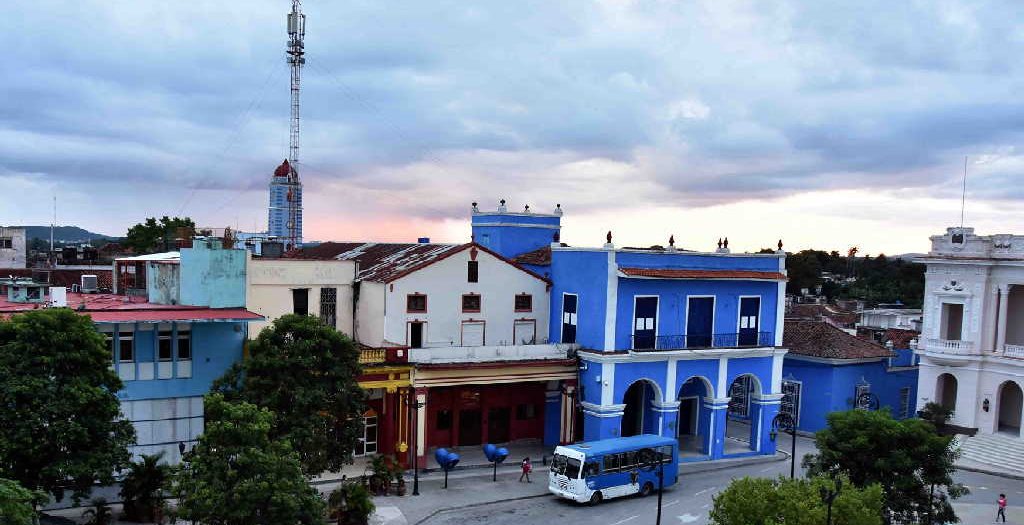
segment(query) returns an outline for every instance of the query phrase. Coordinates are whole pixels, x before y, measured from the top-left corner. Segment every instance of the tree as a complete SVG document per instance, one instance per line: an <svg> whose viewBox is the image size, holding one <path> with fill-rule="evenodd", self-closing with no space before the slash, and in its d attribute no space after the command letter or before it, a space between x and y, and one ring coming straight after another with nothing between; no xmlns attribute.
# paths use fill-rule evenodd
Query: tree
<svg viewBox="0 0 1024 525"><path fill-rule="evenodd" d="M726 489L714 497L712 510L709 515L712 525L770 525L781 523L788 525L818 525L826 522L828 510L820 495L821 489L834 490L834 482L824 477L791 480L786 478L773 479L744 477L733 481ZM836 525L882 525L882 488L876 484L865 488L850 487L845 483L832 505L832 523Z"/></svg>
<svg viewBox="0 0 1024 525"><path fill-rule="evenodd" d="M6 525L29 525L33 523L35 505L40 504L42 494L31 491L23 487L15 481L0 478L0 521Z"/></svg>
<svg viewBox="0 0 1024 525"><path fill-rule="evenodd" d="M134 249L136 253L150 253L157 250L165 250L170 248L171 242L179 236L179 229L183 229L185 235L190 237L195 234L196 225L190 217L181 218L164 216L158 220L153 217L147 218L144 223L139 223L129 228L123 245Z"/></svg>
<svg viewBox="0 0 1024 525"><path fill-rule="evenodd" d="M249 357L231 368L214 385L213 390L224 394L227 399L244 401L272 410L277 416L271 430L271 438L289 440L299 453L304 472L313 475L329 470L338 470L349 458L362 431L361 421L365 395L356 380L360 372L358 361L359 351L349 338L313 317L296 315L286 315L276 320L251 343Z"/></svg>
<svg viewBox="0 0 1024 525"><path fill-rule="evenodd" d="M169 477L171 468L167 463L160 463L164 455L163 451L152 455L142 455L139 461L130 463L128 471L121 483L121 494L124 516L130 521L155 521L160 514L163 506L163 488Z"/></svg>
<svg viewBox="0 0 1024 525"><path fill-rule="evenodd" d="M828 426L815 435L818 453L806 456L804 462L811 475L845 475L857 488L879 483L883 488L886 512L896 518L911 522L930 515L933 523L955 523L957 519L949 501L967 493L967 489L952 480L957 454L951 443L951 438L939 435L932 424L920 419L894 420L887 411L850 410L828 414Z"/></svg>
<svg viewBox="0 0 1024 525"><path fill-rule="evenodd" d="M309 486L302 472L298 456L286 440L273 439L270 433L275 415L268 410L245 402L230 403L220 394L212 393L205 397L205 430L186 462L173 478L172 494L179 499L176 513L179 518L214 525L286 525L323 523L324 503L315 489Z"/></svg>
<svg viewBox="0 0 1024 525"><path fill-rule="evenodd" d="M4 421L4 430L0 437L0 476L15 480L28 489L45 491L60 500L68 489L77 500L97 482L113 483L113 473L129 462L128 447L135 441L134 428L122 416L116 393L123 385L111 368L111 352L89 318L65 308L51 308L15 315L8 321L0 321L0 421Z"/></svg>

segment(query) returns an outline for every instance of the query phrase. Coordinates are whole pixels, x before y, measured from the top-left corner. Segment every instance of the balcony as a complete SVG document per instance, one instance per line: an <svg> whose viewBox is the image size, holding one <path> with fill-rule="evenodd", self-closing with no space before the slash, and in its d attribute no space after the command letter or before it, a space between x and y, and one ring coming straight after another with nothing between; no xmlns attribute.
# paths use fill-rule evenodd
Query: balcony
<svg viewBox="0 0 1024 525"><path fill-rule="evenodd" d="M742 348L775 347L775 338L773 332L746 332L742 333L733 333L694 335L632 336L632 350L638 352L709 349L714 348Z"/></svg>
<svg viewBox="0 0 1024 525"><path fill-rule="evenodd" d="M402 347L380 348L361 347L358 363L362 365L386 364L395 363L406 363L408 359L408 349Z"/></svg>
<svg viewBox="0 0 1024 525"><path fill-rule="evenodd" d="M408 349L408 361L412 363L431 364L454 363L468 363L514 361L568 359L571 351L576 349L578 345L568 344L535 344L533 345L499 345L477 346L460 346L417 348Z"/></svg>
<svg viewBox="0 0 1024 525"><path fill-rule="evenodd" d="M955 355L976 355L974 349L973 342L962 340L951 340L930 338L925 340L924 350L928 352Z"/></svg>
<svg viewBox="0 0 1024 525"><path fill-rule="evenodd" d="M1010 358L1024 359L1024 345L1012 344L1005 344L1003 350L1003 356Z"/></svg>

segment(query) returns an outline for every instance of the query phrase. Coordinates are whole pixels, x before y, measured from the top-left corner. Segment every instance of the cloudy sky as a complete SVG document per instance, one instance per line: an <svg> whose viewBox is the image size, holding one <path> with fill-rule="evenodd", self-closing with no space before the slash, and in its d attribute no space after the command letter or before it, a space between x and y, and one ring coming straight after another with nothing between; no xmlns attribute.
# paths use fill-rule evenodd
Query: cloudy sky
<svg viewBox="0 0 1024 525"><path fill-rule="evenodd" d="M708 249L723 235L737 248L754 250L783 239L788 249L861 247L861 253L926 251L927 236L959 223L964 157L968 157L967 223L982 232L1024 232L1024 3L1013 1L670 1L516 2L307 0L307 65L304 70L301 173L305 186L306 239L468 240L467 216L472 200L487 209L505 197L512 207L547 211L560 202L565 211L563 241L596 246L610 228L621 245L663 244L671 233L687 248ZM284 53L287 0L189 1L12 0L0 18L0 189L0 224L49 224L52 194L58 197L58 222L116 235L145 216L185 214L206 226L266 227L266 186L272 169L287 155L289 95Z"/></svg>

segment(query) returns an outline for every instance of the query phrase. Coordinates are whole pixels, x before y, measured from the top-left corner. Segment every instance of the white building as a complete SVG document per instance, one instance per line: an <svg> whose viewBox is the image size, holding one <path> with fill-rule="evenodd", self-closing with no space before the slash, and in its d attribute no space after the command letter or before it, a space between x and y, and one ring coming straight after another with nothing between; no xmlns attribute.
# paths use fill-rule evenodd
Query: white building
<svg viewBox="0 0 1024 525"><path fill-rule="evenodd" d="M922 336L917 353L921 355L918 408L932 400L954 410L953 423L960 426L974 428L985 434L1000 433L1020 437L1024 372L1024 236L1014 235L977 236L972 228L948 228L945 234L931 237L931 252L917 261L927 265Z"/></svg>
<svg viewBox="0 0 1024 525"><path fill-rule="evenodd" d="M262 329L281 316L292 313L317 316L330 326L349 336L353 336L353 285L356 275L356 265L355 261L260 258L249 257L247 273L246 308L265 317L265 321L250 323L249 338L254 340Z"/></svg>
<svg viewBox="0 0 1024 525"><path fill-rule="evenodd" d="M26 268L26 230L23 228L11 227L0 227L0 268Z"/></svg>
<svg viewBox="0 0 1024 525"><path fill-rule="evenodd" d="M896 329L920 331L922 320L922 310L916 309L879 308L860 311L861 317L858 327L881 329Z"/></svg>

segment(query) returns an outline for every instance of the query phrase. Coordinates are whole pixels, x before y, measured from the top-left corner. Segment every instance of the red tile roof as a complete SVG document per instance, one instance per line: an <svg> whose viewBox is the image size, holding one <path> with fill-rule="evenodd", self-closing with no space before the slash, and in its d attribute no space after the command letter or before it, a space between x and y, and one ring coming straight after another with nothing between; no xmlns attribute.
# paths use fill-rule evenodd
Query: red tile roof
<svg viewBox="0 0 1024 525"><path fill-rule="evenodd" d="M156 322L197 320L201 321L216 320L257 320L264 318L260 315L242 308L210 308L202 306L153 304L123 295L67 293L68 307L99 322ZM45 305L37 303L16 303L8 301L5 297L0 297L0 317L8 317L14 314L44 308Z"/></svg>
<svg viewBox="0 0 1024 525"><path fill-rule="evenodd" d="M887 358L893 356L893 352L882 346L870 341L852 335L828 323L822 321L800 320L786 319L784 327L783 345L792 354L831 359L848 359Z"/></svg>
<svg viewBox="0 0 1024 525"><path fill-rule="evenodd" d="M551 246L546 246L535 250L521 254L513 258L512 260L520 264L541 265L550 265L552 257Z"/></svg>
<svg viewBox="0 0 1024 525"><path fill-rule="evenodd" d="M618 270L627 277L639 277L673 279L726 279L786 281L786 276L779 272L736 270L712 270L636 268L625 267Z"/></svg>
<svg viewBox="0 0 1024 525"><path fill-rule="evenodd" d="M839 308L835 306L823 304L803 304L795 303L787 308L785 316L788 319L819 320L826 319L838 326L843 327L852 328L858 322L860 318L859 314Z"/></svg>
<svg viewBox="0 0 1024 525"><path fill-rule="evenodd" d="M911 340L920 336L920 333L914 330L898 329L891 328L886 330L885 335L885 340L893 342L893 347L897 349L909 349Z"/></svg>

